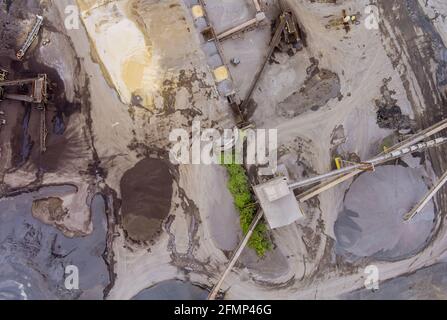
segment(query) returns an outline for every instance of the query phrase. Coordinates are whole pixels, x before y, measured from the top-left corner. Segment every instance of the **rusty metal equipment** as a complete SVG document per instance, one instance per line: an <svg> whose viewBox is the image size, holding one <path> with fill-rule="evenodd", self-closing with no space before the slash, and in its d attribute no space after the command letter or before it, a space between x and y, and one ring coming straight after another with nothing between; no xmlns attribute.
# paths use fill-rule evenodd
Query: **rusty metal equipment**
<svg viewBox="0 0 447 320"><path fill-rule="evenodd" d="M9 73L7 70L0 68L0 81L4 81L6 80Z"/></svg>
<svg viewBox="0 0 447 320"><path fill-rule="evenodd" d="M36 78L32 78L19 80L0 81L0 101L7 99L35 104L40 113L40 148L42 153L46 151L46 138L47 134L46 121L46 105L48 98L48 80L46 74L39 74ZM17 87L23 88L28 85L28 93L10 93L6 92L6 88Z"/></svg>
<svg viewBox="0 0 447 320"><path fill-rule="evenodd" d="M47 74L38 74L37 78L33 78L17 80L4 81L0 81L0 101L5 99L21 101L38 104L46 102L47 98ZM27 94L7 93L5 88L17 86L21 87L25 85L30 85L29 87L30 89Z"/></svg>

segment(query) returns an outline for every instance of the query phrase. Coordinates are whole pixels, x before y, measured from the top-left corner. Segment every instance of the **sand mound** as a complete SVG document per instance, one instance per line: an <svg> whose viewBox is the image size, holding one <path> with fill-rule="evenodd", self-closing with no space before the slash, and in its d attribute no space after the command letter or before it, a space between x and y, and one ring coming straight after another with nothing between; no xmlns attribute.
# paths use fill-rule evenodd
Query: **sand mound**
<svg viewBox="0 0 447 320"><path fill-rule="evenodd" d="M159 66L154 62L150 40L143 33L134 21L127 17L126 2L114 2L101 6L94 6L90 3L84 4L80 7L84 9L82 15L86 28L96 52L108 75L123 102L127 104L131 103L133 97L138 97L142 105L147 106L151 106L153 102L153 94L157 90L159 83ZM114 12L113 16L109 12Z"/></svg>
<svg viewBox="0 0 447 320"><path fill-rule="evenodd" d="M354 182L346 196L344 210L340 213L335 225L335 233L337 241L337 249L347 256L364 257L372 257L385 260L397 260L414 254L422 248L429 237L433 225L434 213L433 201L426 206L425 210L409 222L404 222L402 218L423 196L427 192L427 188L418 170L399 166L384 166L379 168L374 172L364 173Z"/></svg>

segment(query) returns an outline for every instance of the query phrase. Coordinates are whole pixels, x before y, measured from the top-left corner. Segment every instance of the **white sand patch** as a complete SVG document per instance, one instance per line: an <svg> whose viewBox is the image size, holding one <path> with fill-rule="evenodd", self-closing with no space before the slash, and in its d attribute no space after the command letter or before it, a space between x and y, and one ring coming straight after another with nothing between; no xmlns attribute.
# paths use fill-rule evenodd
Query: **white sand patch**
<svg viewBox="0 0 447 320"><path fill-rule="evenodd" d="M101 61L118 93L123 103L130 104L133 95L141 98L140 103L145 106L150 106L153 101L153 94L160 86L159 68L152 54L151 46L147 42L144 35L135 23L126 16L126 6L128 1L123 1L99 7L92 10L88 11L88 15L83 12L82 17L91 40ZM114 13L112 16L110 12Z"/></svg>

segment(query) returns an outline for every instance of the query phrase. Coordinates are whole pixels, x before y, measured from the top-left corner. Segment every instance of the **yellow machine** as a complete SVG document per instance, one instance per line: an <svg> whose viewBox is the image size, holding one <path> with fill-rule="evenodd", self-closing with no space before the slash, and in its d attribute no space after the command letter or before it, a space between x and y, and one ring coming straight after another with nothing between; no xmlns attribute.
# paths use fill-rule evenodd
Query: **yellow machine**
<svg viewBox="0 0 447 320"><path fill-rule="evenodd" d="M346 32L350 31L350 25L353 24L358 24L359 22L356 16L354 15L348 15L345 9L342 12L342 16L329 20L328 24L326 26L327 29L343 27L346 31Z"/></svg>
<svg viewBox="0 0 447 320"><path fill-rule="evenodd" d="M6 80L9 73L8 71L0 68L0 81L4 81Z"/></svg>
<svg viewBox="0 0 447 320"><path fill-rule="evenodd" d="M340 170L343 166L343 161L341 157L337 157L334 159L337 170Z"/></svg>

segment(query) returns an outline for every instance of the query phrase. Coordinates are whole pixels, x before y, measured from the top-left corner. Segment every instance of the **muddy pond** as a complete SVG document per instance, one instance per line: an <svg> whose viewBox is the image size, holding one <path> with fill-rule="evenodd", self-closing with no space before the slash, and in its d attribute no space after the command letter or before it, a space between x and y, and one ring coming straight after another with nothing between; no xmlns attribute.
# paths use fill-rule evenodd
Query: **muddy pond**
<svg viewBox="0 0 447 320"><path fill-rule="evenodd" d="M14 197L0 199L0 299L32 300L51 299L102 299L104 290L110 280L107 266L102 256L106 247L106 241L107 225L104 199L99 194L92 199L91 208L94 231L88 236L80 238L68 238L55 228L39 221L32 217L31 210L33 201L49 197L60 197L76 192L76 187L68 185L43 187L33 192L23 193ZM66 271L66 266L76 266L79 271L79 289L68 290L65 285Z"/></svg>

